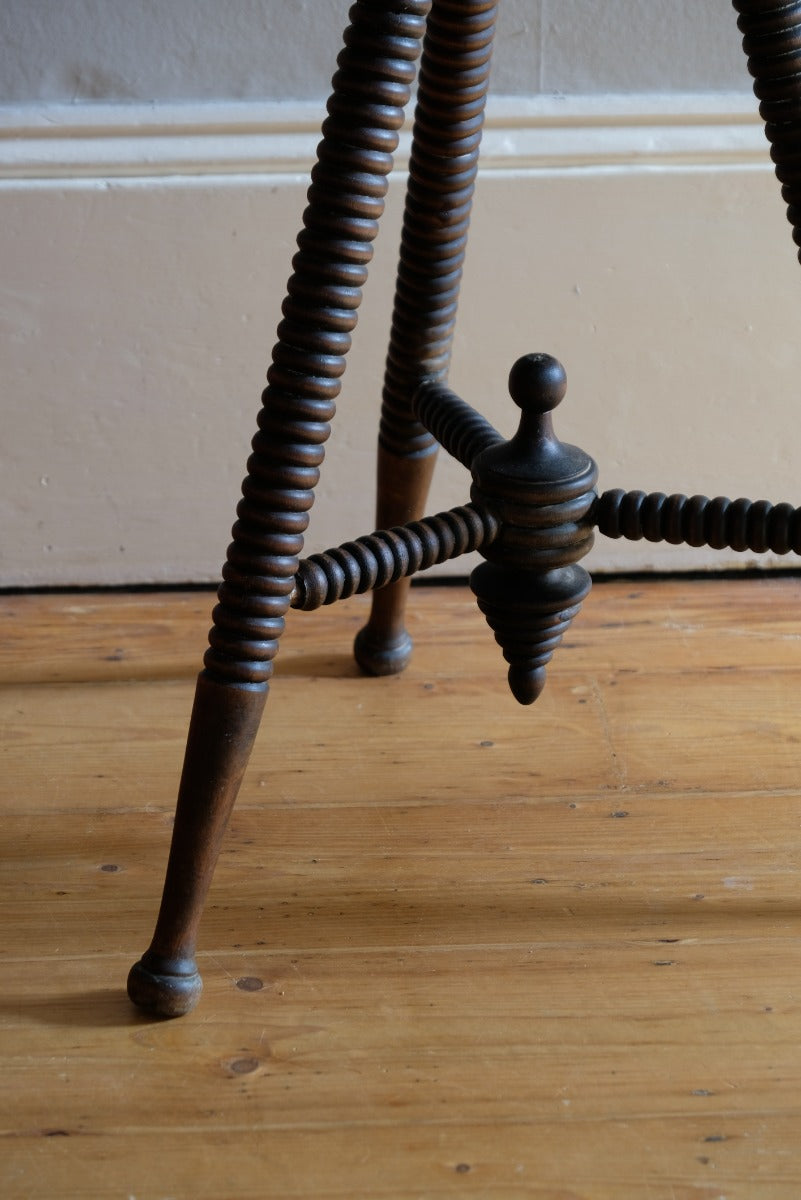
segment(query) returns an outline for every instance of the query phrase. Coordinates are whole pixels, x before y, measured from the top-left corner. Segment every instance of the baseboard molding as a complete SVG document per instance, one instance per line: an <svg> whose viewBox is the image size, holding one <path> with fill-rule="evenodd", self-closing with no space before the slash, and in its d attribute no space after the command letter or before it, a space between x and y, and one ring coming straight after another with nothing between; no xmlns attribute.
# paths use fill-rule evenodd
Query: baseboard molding
<svg viewBox="0 0 801 1200"><path fill-rule="evenodd" d="M279 176L305 170L313 159L320 128L320 105L305 103L245 103L140 105L97 104L0 107L0 181L45 181L174 179L191 176ZM744 93L557 97L494 97L489 101L482 150L483 172L618 167L631 169L675 165L762 165L765 145L755 104ZM403 170L408 158L411 128L407 124L398 149L397 166Z"/></svg>
<svg viewBox="0 0 801 1200"><path fill-rule="evenodd" d="M0 256L7 427L0 506L0 587L140 584L214 580L225 548L321 123L319 105L248 104L0 107ZM556 419L561 437L585 446L601 464L601 485L801 501L795 489L801 446L795 411L801 357L799 272L754 100L739 94L707 95L493 98L489 107L454 356L452 384L505 431L515 419L503 385L513 358L533 348L556 353L568 368L569 397ZM373 450L409 138L405 129L309 536L312 551L371 529ZM598 570L674 570L755 565L753 557L599 541L592 558ZM462 468L443 461L434 487L432 512L465 501L469 485Z"/></svg>

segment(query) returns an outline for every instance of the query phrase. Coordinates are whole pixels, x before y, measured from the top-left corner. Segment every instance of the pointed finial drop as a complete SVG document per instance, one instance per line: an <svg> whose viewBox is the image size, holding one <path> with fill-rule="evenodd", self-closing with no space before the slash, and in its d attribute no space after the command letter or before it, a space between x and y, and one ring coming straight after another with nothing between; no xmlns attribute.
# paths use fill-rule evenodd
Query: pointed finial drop
<svg viewBox="0 0 801 1200"><path fill-rule="evenodd" d="M590 588L589 574L576 564L592 545L593 534L588 515L595 499L596 465L584 451L559 441L553 430L551 414L565 396L567 383L564 367L550 355L535 352L517 359L509 375L509 393L521 412L520 426L511 441L490 446L474 459L472 498L498 519L500 531L484 555L487 560L472 573L471 586L509 665L509 684L517 701L530 705L543 691L546 664Z"/></svg>
<svg viewBox="0 0 801 1200"><path fill-rule="evenodd" d="M508 680L510 689L515 699L522 705L530 705L539 697L543 690L546 682L546 673L544 665L532 669L520 664L513 664L509 667Z"/></svg>

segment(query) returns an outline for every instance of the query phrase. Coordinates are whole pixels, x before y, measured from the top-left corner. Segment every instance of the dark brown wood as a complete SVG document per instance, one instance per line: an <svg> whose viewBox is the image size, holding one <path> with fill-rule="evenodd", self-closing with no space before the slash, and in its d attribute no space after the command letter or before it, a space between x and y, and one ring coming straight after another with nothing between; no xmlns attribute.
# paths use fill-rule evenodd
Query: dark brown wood
<svg viewBox="0 0 801 1200"><path fill-rule="evenodd" d="M436 459L437 444L426 434L429 443L426 449L408 455L379 443L377 461L378 492L376 514L376 529L387 529L414 521L423 515ZM410 580L404 577L374 594L369 621L358 633L354 641L354 656L365 673L378 676L394 674L404 669L412 654L412 640L406 628L405 613Z"/></svg>
<svg viewBox="0 0 801 1200"><path fill-rule="evenodd" d="M356 594L382 589L432 566L485 547L497 536L499 524L489 512L469 504L393 529L381 530L303 560L299 566L291 607L309 611Z"/></svg>
<svg viewBox="0 0 801 1200"><path fill-rule="evenodd" d="M128 993L137 1006L162 1016L179 1016L191 1010L198 1001L203 986L195 960L197 932L222 841L260 721L267 690L254 685L216 682L205 671L198 680L190 727L162 903L151 947L129 973Z"/></svg>
<svg viewBox="0 0 801 1200"><path fill-rule="evenodd" d="M431 0L392 0L379 4L356 1L340 54L298 244L255 437L209 639L186 754L179 807L161 913L153 945L131 973L128 992L136 1003L168 1017L187 1011L197 1000L201 984L194 963L194 944L199 917L223 833L254 738L290 602L311 506L370 259L406 107L409 99Z"/></svg>
<svg viewBox="0 0 801 1200"><path fill-rule="evenodd" d="M528 704L541 693L545 665L591 586L578 560L590 549L595 525L606 535L801 553L801 510L780 504L614 491L595 496L596 465L586 453L555 438L550 414L565 393L565 371L548 355L528 355L513 366L508 387L522 412L519 430L508 443L446 384L487 91L496 5L488 0L356 0L340 55L263 402L193 710L163 901L151 947L130 973L129 994L142 1008L169 1017L188 1011L202 988L195 961L197 931L219 849L259 722L289 605L310 608L362 590L376 589L371 618L356 639L356 656L364 669L380 675L402 669L412 649L403 614L410 574L427 565L478 548L486 560L471 576L471 585L509 664L509 681L516 699ZM367 271L421 42L423 53L396 293L379 432L378 532L300 564L300 553ZM801 3L733 0L796 240L801 241ZM426 520L422 516L438 442L473 472L472 504Z"/></svg>
<svg viewBox="0 0 801 1200"><path fill-rule="evenodd" d="M509 392L521 411L520 427L511 442L502 441L488 423L445 388L433 383L422 384L415 399L417 411L455 455L470 466L473 478L471 497L477 508L490 514L498 524L498 534L480 550L486 561L471 574L471 586L509 665L509 684L519 702L532 703L543 690L546 664L590 588L589 575L576 562L592 547L593 537L590 515L596 500L597 466L584 451L560 442L554 434L551 413L565 395L566 375L560 363L546 354L531 354L519 359L510 372Z"/></svg>
<svg viewBox="0 0 801 1200"><path fill-rule="evenodd" d="M764 122L777 177L782 184L782 192L796 245L801 246L801 159L798 154L801 137L801 2L783 0L733 0L733 5L738 14L738 26L743 36L743 48L747 56L749 70L755 80L754 91L760 102L760 112Z"/></svg>
<svg viewBox="0 0 801 1200"><path fill-rule="evenodd" d="M436 453L436 440L414 414L411 398L423 377L444 380L447 376L479 154L497 4L488 0L436 0L431 10L422 55L394 307L383 392L379 437L376 528L389 528L423 517ZM356 637L354 652L361 667L370 674L392 674L406 667L413 647L404 623L409 581L402 580L375 594L370 620Z"/></svg>
<svg viewBox="0 0 801 1200"><path fill-rule="evenodd" d="M739 552L787 554L801 554L801 510L788 503L773 504L766 500L754 501L744 498L732 501L726 497L691 496L612 489L601 494L593 514L593 521L601 533L609 537L688 545L694 547L707 546L717 549L729 548Z"/></svg>

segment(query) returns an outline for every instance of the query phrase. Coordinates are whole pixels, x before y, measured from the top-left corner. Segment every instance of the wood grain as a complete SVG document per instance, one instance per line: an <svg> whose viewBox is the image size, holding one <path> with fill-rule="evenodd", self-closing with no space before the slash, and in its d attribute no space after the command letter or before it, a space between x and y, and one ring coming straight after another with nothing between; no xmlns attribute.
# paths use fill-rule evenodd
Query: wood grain
<svg viewBox="0 0 801 1200"><path fill-rule="evenodd" d="M261 733L224 848L200 936L205 993L196 1012L175 1022L149 1022L129 1006L123 990L127 968L149 938L166 857L176 781L211 598L201 594L3 597L0 601L0 804L2 808L0 1050L0 1192L9 1198L306 1197L316 1200L408 1200L457 1196L599 1200L779 1200L801 1195L801 959L798 953L798 870L801 830L796 699L801 682L800 582L776 579L598 583L550 668L548 688L532 710L519 708L507 695L501 655L466 589L414 588L409 612L416 657L401 678L362 679L348 651L368 604L361 597L315 614L292 614Z"/></svg>

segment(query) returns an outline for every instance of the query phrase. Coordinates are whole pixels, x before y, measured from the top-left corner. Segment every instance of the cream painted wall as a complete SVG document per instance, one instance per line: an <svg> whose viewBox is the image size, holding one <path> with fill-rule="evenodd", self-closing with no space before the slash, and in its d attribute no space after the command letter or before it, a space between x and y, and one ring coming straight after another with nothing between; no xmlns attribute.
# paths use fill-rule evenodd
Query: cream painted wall
<svg viewBox="0 0 801 1200"><path fill-rule="evenodd" d="M301 59L286 18L304 5L248 1L223 7L200 0L170 3L8 0L0 8L0 226L0 351L5 435L0 446L0 587L215 580L232 520L317 136L320 80L330 72L327 48L341 4L315 0ZM594 453L603 485L801 500L795 485L801 446L792 416L801 364L801 279L726 0L606 1L601 21L591 0L506 1L454 354L452 384L505 431L514 420L503 382L514 357L533 348L557 353L568 367L569 395L558 417L559 434ZM371 529L374 436L402 200L401 170L392 188L310 531L309 551ZM736 565L737 556L598 541L590 565L599 570ZM442 462L430 509L464 502L469 484L461 468ZM659 51L648 59L639 47L655 40Z"/></svg>
<svg viewBox="0 0 801 1200"><path fill-rule="evenodd" d="M324 97L349 0L170 0L3 0L0 10L0 90L6 103L107 101L124 102L267 99L316 99ZM501 0L493 68L493 90L499 94L746 90L734 17L727 0L515 0Z"/></svg>

